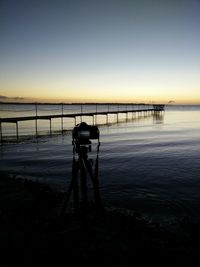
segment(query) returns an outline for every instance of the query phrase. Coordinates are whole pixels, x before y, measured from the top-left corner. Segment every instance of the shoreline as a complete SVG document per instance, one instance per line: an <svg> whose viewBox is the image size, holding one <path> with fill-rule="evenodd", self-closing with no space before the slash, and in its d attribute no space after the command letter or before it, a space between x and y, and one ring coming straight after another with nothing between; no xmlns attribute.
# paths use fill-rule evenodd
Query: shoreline
<svg viewBox="0 0 200 267"><path fill-rule="evenodd" d="M24 179L13 177L5 173L0 172L0 240L0 247L6 261L14 259L8 255L15 255L15 258L23 262L37 262L40 258L47 262L58 261L68 261L90 263L112 263L137 262L141 264L152 264L162 266L173 264L184 266L197 266L200 262L200 257L198 253L200 246L200 224L181 223L179 231L173 232L162 229L159 224L147 221L142 215L125 209L117 209L110 207L104 207L104 216L97 214L95 208L91 205L88 214L87 220L83 222L82 217L72 212L65 213L63 216L59 216L65 194L61 192L54 191L47 186L39 183Z"/></svg>

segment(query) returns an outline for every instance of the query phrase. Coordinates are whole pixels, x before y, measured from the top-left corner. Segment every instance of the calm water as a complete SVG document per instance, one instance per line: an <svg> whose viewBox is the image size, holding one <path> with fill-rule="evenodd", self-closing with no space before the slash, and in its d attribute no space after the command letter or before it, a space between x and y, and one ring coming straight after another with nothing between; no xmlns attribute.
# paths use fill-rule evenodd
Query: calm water
<svg viewBox="0 0 200 267"><path fill-rule="evenodd" d="M101 138L101 144L99 158L99 175L101 195L105 205L132 209L141 212L145 215L154 220L158 220L164 223L172 222L185 217L190 217L195 220L200 220L200 106L172 106L167 108L163 116L140 118L107 126L100 126ZM1 146L0 160L0 169L44 182L59 190L67 190L71 177L72 150L71 139L71 132L67 132L64 136L42 137L36 143L35 139L21 143L11 144L5 144ZM96 156L94 151L90 155L92 159Z"/></svg>

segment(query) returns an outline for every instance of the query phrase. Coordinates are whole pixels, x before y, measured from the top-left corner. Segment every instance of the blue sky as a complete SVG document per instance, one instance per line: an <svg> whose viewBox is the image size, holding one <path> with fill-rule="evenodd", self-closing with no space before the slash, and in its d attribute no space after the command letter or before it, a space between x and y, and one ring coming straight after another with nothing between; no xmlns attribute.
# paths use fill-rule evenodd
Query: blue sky
<svg viewBox="0 0 200 267"><path fill-rule="evenodd" d="M1 0L0 5L0 95L10 97L21 97L29 99L41 99L55 101L128 101L132 102L143 101L158 101L167 102L171 100L181 102L200 103L200 55L199 51L200 43L200 0L148 1L112 0L100 1L26 0Z"/></svg>

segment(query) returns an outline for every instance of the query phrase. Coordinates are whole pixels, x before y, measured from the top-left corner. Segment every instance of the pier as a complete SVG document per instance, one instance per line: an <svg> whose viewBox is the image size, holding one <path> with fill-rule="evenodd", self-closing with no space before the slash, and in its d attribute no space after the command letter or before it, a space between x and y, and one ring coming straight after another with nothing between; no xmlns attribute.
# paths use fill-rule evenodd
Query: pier
<svg viewBox="0 0 200 267"><path fill-rule="evenodd" d="M97 120L97 115L105 116L106 122L104 123L108 124L109 120L109 114L116 114L116 123L120 122L119 121L119 114L125 114L126 116L125 120L128 120L128 115L132 112L132 119L134 114L137 115L148 115L159 113L165 110L165 105L161 104L139 104L127 103L129 104L119 103L90 103L62 104L64 103L58 104L47 103L45 104L40 104L36 103L35 106L34 115L30 116L20 116L16 117L0 118L0 138L1 144L3 141L3 124L8 123L14 123L16 126L16 138L19 139L19 122L26 121L35 121L35 136L38 137L38 120L49 120L49 128L50 136L52 133L52 119L61 119L61 134L64 130L63 118L74 118L74 125L78 124L77 123L77 118L79 117L81 122L83 119L83 117L92 117L93 125L95 125ZM60 105L60 114L40 115L38 113L38 105ZM64 105L69 105L73 106L74 105L79 106L80 104L80 109L71 113L64 113ZM89 112L82 109L86 106L92 106L93 110ZM28 105L28 103L23 103L23 105ZM104 109L99 109L103 105Z"/></svg>

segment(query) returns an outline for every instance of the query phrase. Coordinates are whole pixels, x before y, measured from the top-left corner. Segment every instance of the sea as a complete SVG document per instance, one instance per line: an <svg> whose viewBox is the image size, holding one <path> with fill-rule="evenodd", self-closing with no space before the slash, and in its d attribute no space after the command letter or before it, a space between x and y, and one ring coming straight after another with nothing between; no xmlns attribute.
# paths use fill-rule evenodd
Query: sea
<svg viewBox="0 0 200 267"><path fill-rule="evenodd" d="M100 147L98 156L99 180L99 187L102 200L105 206L138 212L150 220L166 225L174 225L178 222L187 220L195 222L200 221L200 105L175 105L166 105L165 111L158 114L145 114L141 116L129 113L128 120L125 115L121 114L117 123L116 115L109 115L108 124L104 116L98 116L95 121L100 131ZM52 119L53 135L49 135L49 121L38 121L38 138L35 137L35 121L19 122L19 140L16 140L16 124L2 124L2 135L8 140L0 144L0 170L13 174L18 178L25 178L47 184L55 190L67 192L72 178L73 149L72 142L72 129L75 123L73 118L65 118L63 123L64 133L60 133L61 119ZM33 115L36 111L35 105L18 105L0 104L0 117L13 117L24 115ZM37 109L38 114L54 114L61 112L60 105L40 105ZM92 139L92 151L88 153L88 157L92 159L95 165L97 141ZM64 112L76 112L81 106L64 106ZM88 116L81 119L89 124L93 124L93 119ZM81 107L83 112L97 108L95 106ZM92 185L89 181L88 190L92 193L93 189ZM102 105L98 108L104 109L108 107ZM82 120L78 117L76 123Z"/></svg>

